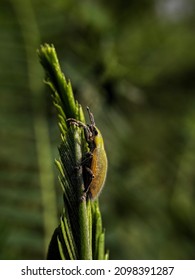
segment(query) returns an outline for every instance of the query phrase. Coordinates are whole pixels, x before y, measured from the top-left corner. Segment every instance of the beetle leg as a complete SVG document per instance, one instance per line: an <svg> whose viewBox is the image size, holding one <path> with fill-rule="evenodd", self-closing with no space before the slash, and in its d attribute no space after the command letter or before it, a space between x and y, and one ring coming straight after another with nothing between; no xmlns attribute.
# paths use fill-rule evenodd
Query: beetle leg
<svg viewBox="0 0 195 280"><path fill-rule="evenodd" d="M93 154L90 152L88 152L80 163L77 164L74 168L74 170L78 172L82 167L83 178L84 186L84 192L85 194L88 190L89 186L91 182L94 177L92 170L90 169L91 163L92 157L93 159Z"/></svg>
<svg viewBox="0 0 195 280"><path fill-rule="evenodd" d="M90 166L91 164L91 159L93 158L93 154L91 152L87 152L85 155L85 156L81 162L81 165L85 166L83 165Z"/></svg>
<svg viewBox="0 0 195 280"><path fill-rule="evenodd" d="M83 172L83 176L85 188L84 192L87 193L89 189L89 187L94 177L94 175L92 171L89 167L85 166L84 165Z"/></svg>
<svg viewBox="0 0 195 280"><path fill-rule="evenodd" d="M90 166L91 164L91 160L93 156L94 155L90 152L87 152L85 156L81 162L76 165L74 169L77 170L79 170L81 167L86 166Z"/></svg>
<svg viewBox="0 0 195 280"><path fill-rule="evenodd" d="M87 192L90 184L94 176L90 168L91 167L91 163L93 155L91 152L87 152L85 156L81 163L82 168L83 172L83 177L84 185L85 187L84 192Z"/></svg>
<svg viewBox="0 0 195 280"><path fill-rule="evenodd" d="M69 118L66 120L70 125L73 124L79 126L77 127L82 127L84 130L84 132L87 143L89 143L93 141L93 135L89 127L89 126L86 125L80 121L77 120L73 118Z"/></svg>
<svg viewBox="0 0 195 280"><path fill-rule="evenodd" d="M71 125L72 124L76 125L80 127L82 127L87 126L85 124L80 121L73 118L69 118L65 121L67 122Z"/></svg>
<svg viewBox="0 0 195 280"><path fill-rule="evenodd" d="M95 177L92 171L89 167L85 166L85 168L88 173L92 179Z"/></svg>

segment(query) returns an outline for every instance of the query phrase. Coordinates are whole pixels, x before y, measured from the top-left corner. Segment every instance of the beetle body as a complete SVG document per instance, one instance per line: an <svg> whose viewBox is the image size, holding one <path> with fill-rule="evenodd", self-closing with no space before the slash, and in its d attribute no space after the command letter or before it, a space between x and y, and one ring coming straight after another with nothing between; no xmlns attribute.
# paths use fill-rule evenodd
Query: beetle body
<svg viewBox="0 0 195 280"><path fill-rule="evenodd" d="M85 187L84 191L89 199L93 200L97 198L101 191L104 185L106 177L107 171L107 158L106 153L104 147L104 143L103 138L100 131L95 125L95 123L93 115L90 111L88 107L87 108L88 112L91 123L90 125L86 125L78 120L72 119L68 119L67 121L80 127L83 127L86 140L88 144L89 149L89 153L85 157L81 164L83 168L83 176Z"/></svg>
<svg viewBox="0 0 195 280"><path fill-rule="evenodd" d="M94 137L94 149L92 153L91 167L90 168L94 176L91 181L88 192L89 196L92 200L96 198L100 193L104 185L106 177L107 171L107 159L106 152L105 152L103 139L99 129L96 128L98 134Z"/></svg>

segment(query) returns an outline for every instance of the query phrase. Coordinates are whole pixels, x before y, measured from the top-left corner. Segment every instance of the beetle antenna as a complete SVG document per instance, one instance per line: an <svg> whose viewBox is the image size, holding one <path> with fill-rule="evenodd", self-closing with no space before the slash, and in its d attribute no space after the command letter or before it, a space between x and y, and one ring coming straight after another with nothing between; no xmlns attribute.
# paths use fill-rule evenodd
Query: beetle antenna
<svg viewBox="0 0 195 280"><path fill-rule="evenodd" d="M89 116L90 121L92 126L95 126L95 122L94 117L90 110L88 106L87 105L87 109Z"/></svg>

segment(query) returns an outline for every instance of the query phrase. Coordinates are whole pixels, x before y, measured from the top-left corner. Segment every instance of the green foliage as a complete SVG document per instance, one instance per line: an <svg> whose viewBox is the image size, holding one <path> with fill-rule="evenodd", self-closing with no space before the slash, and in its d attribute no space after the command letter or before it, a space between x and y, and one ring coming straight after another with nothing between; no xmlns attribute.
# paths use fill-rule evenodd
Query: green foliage
<svg viewBox="0 0 195 280"><path fill-rule="evenodd" d="M43 88L41 68L36 58L36 49L43 42L53 42L57 50L62 69L66 71L66 76L71 78L76 99L84 106L91 106L96 117L96 122L101 129L104 139L109 162L109 169L105 188L100 198L102 212L106 229L106 242L111 252L110 259L194 259L195 234L194 185L195 180L194 169L195 149L194 145L195 99L194 67L195 63L194 48L195 43L194 30L194 0L178 1L151 0L131 1L127 4L116 0L111 2L64 0L50 1L14 0L10 1L2 0L0 12L0 28L1 32L0 51L0 93L1 97L0 108L1 133L0 142L0 190L1 258L26 259L43 259L53 230L57 225L57 218L62 208L61 195L53 166L52 159L57 157L56 146L59 140L53 109ZM176 6L174 11L169 5L174 2ZM53 213L58 204L58 215ZM44 151L43 156L37 149L40 144L40 151Z"/></svg>
<svg viewBox="0 0 195 280"><path fill-rule="evenodd" d="M48 258L51 259L59 258L64 259L103 259L107 258L104 252L104 234L102 231L101 214L100 214L97 202L94 203L86 200L83 196L83 191L85 188L81 168L76 168L82 161L87 150L87 146L81 129L76 126L68 127L66 121L69 118L74 118L80 121L84 122L84 117L81 106L75 101L70 82L67 82L61 70L54 47L46 44L38 50L38 56L46 74L46 82L52 90L53 103L57 110L62 141L59 149L60 159L56 161L60 174L60 181L63 192L64 203L63 212L58 229L54 233L49 247Z"/></svg>

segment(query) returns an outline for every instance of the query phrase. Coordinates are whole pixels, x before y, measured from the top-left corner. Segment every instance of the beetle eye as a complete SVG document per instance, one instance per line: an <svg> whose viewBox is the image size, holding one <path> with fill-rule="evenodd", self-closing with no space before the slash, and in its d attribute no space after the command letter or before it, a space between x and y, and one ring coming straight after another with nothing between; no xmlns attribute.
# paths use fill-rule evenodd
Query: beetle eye
<svg viewBox="0 0 195 280"><path fill-rule="evenodd" d="M98 134L98 132L96 128L94 126L94 135L97 136Z"/></svg>

